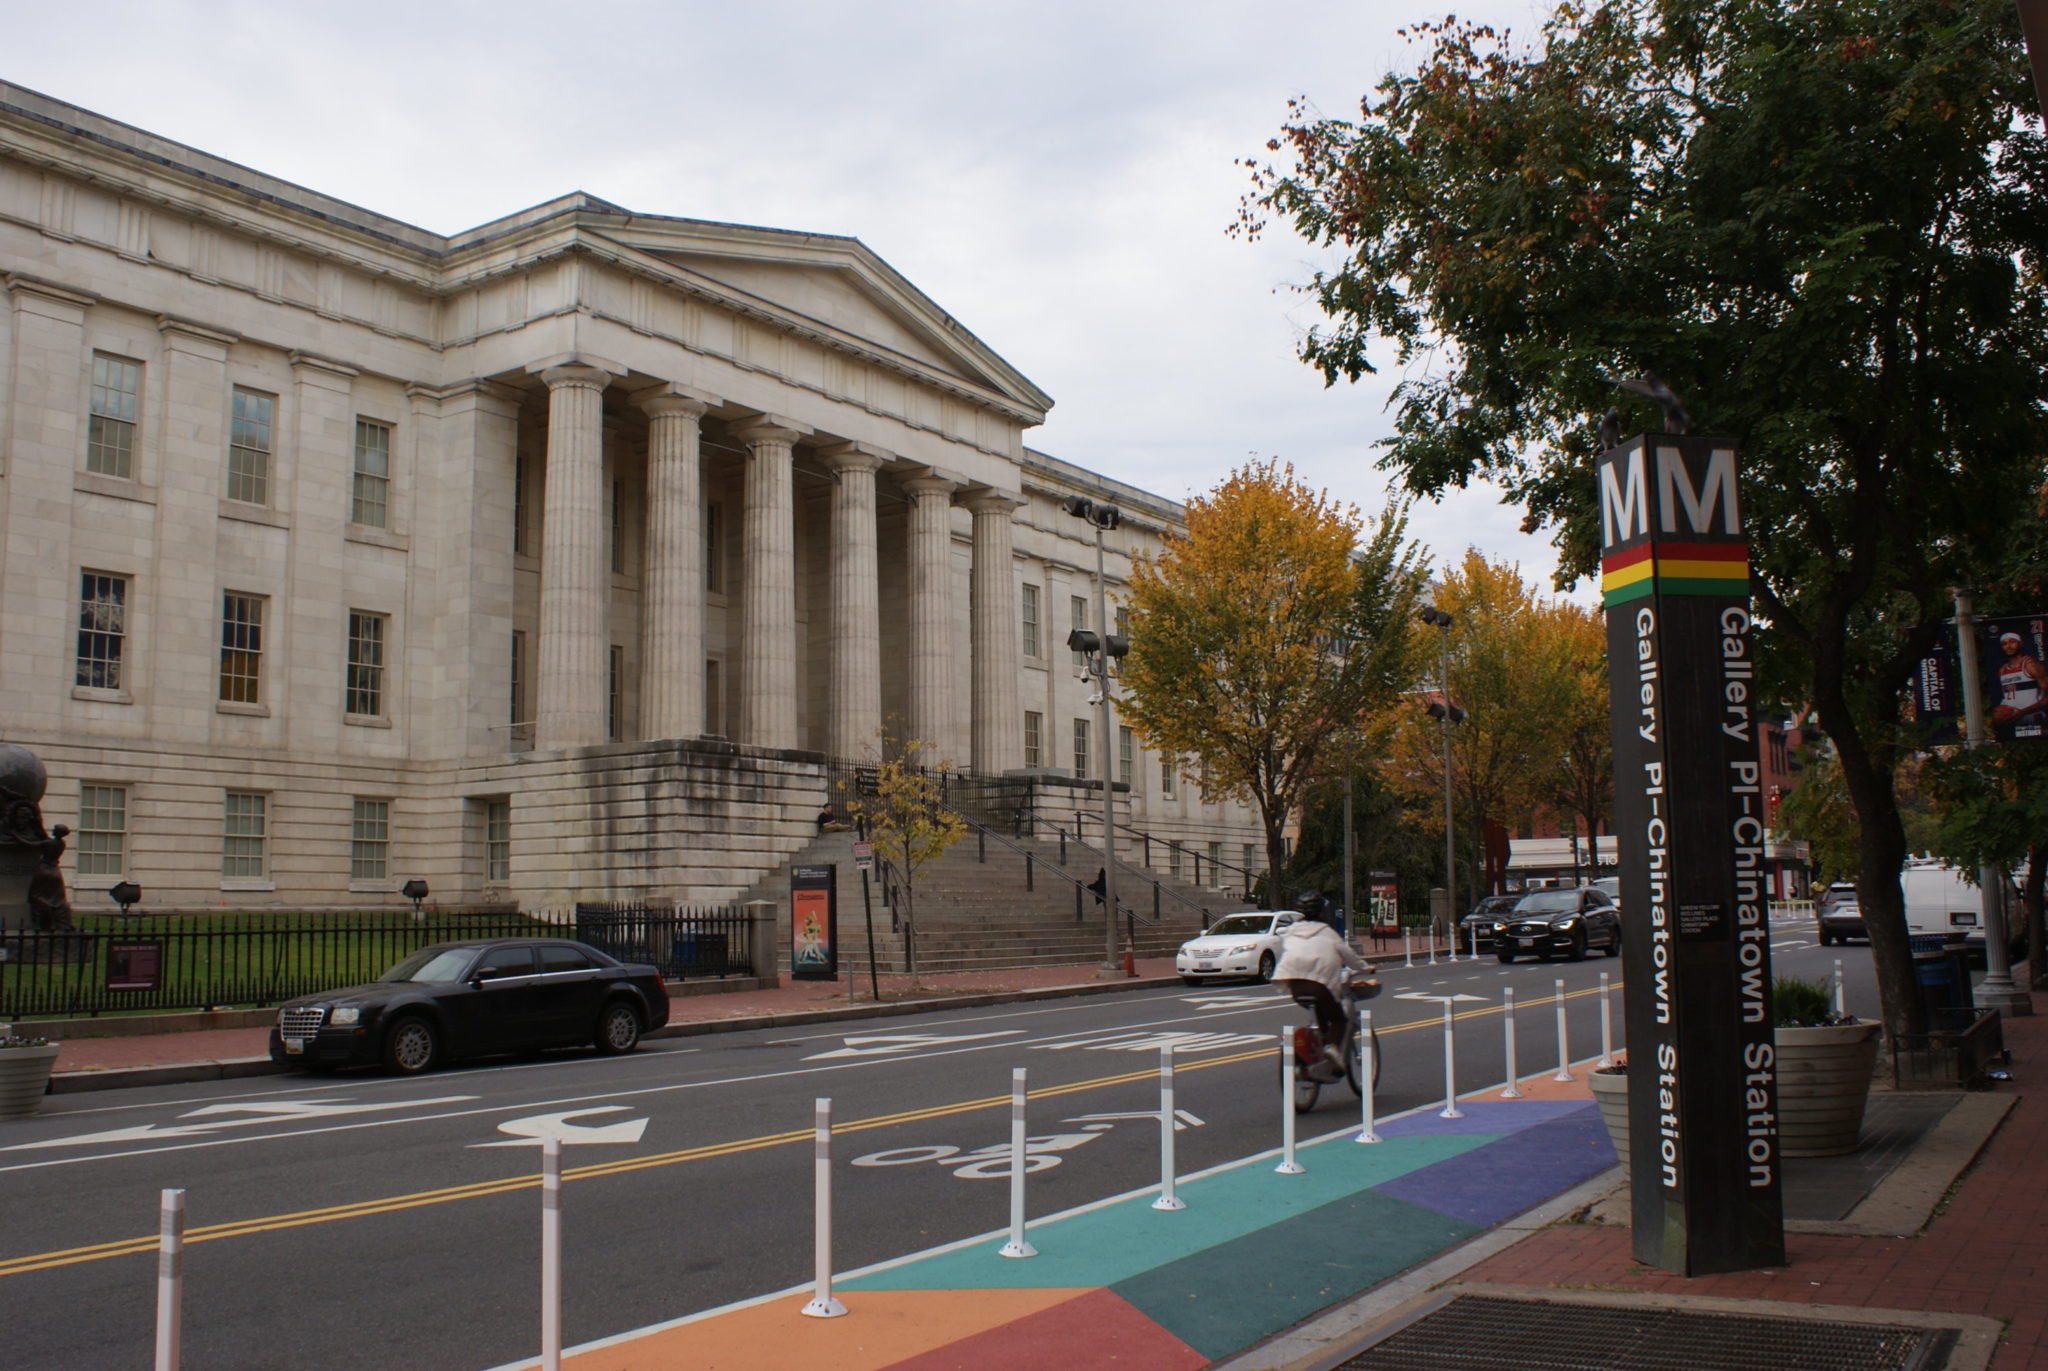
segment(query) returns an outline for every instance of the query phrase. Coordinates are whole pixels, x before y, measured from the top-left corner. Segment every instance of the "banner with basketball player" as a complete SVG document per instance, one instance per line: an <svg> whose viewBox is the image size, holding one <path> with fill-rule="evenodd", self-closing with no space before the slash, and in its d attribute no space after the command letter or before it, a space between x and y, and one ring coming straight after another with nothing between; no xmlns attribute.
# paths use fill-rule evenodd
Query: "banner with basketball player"
<svg viewBox="0 0 2048 1371"><path fill-rule="evenodd" d="M2048 613L1983 619L1976 624L1987 737L2000 742L2048 737ZM1962 682L1955 645L1947 644L1922 661L1913 689L1917 717L1934 726L1925 740L1931 743L1958 742L1963 712Z"/></svg>

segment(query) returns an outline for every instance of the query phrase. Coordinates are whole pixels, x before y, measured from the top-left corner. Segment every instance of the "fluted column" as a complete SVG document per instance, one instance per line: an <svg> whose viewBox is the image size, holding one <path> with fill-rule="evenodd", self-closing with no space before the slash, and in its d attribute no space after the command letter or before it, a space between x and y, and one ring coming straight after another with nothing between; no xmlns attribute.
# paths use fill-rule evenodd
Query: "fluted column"
<svg viewBox="0 0 2048 1371"><path fill-rule="evenodd" d="M552 368L541 374L549 389L549 422L543 502L543 536L537 682L536 746L546 749L596 744L606 740L607 670L607 521L602 478L602 396L609 375L594 367L572 365Z"/></svg>
<svg viewBox="0 0 2048 1371"><path fill-rule="evenodd" d="M881 457L850 445L826 454L826 464L836 478L831 505L830 554L830 622L832 633L828 746L831 756L842 758L864 757L879 751L881 722L879 609L875 474L881 464Z"/></svg>
<svg viewBox="0 0 2048 1371"><path fill-rule="evenodd" d="M1019 687L1019 618L1013 566L1012 520L1022 501L1006 493L987 490L966 501L973 515L973 561L971 599L972 767L980 775L997 775L1022 765L1022 722Z"/></svg>
<svg viewBox="0 0 2048 1371"><path fill-rule="evenodd" d="M952 715L950 692L952 662L959 644L952 641L946 594L950 583L950 498L956 483L936 476L921 476L904 483L910 500L908 552L910 591L908 626L910 649L908 736L925 744L920 760L931 762L949 759Z"/></svg>
<svg viewBox="0 0 2048 1371"><path fill-rule="evenodd" d="M739 430L749 449L745 478L743 606L738 734L742 743L785 749L797 746L793 492L793 449L802 429L767 418Z"/></svg>
<svg viewBox="0 0 2048 1371"><path fill-rule="evenodd" d="M696 737L704 728L704 548L701 524L700 420L707 409L706 400L669 391L645 400L642 407L650 417L646 556L642 627L641 735L649 740Z"/></svg>

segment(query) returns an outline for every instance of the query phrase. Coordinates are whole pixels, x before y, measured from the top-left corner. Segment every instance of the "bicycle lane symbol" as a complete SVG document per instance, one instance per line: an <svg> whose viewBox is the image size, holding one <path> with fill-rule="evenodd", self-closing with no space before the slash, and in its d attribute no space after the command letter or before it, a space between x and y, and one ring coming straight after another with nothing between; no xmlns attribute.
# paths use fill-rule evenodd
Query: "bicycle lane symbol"
<svg viewBox="0 0 2048 1371"><path fill-rule="evenodd" d="M973 1180L1008 1178L1012 1173L1012 1148L1007 1141L968 1150L948 1145L912 1146L879 1151L852 1160L852 1166L882 1167L928 1163L951 1169L957 1178ZM1076 1131L1025 1137L1025 1175L1057 1167L1064 1159L1064 1154L1106 1135L1120 1121L1141 1120L1157 1125L1158 1111L1135 1111L1077 1116L1060 1122L1083 1125ZM1175 1110L1175 1131L1202 1126L1203 1121L1185 1109Z"/></svg>

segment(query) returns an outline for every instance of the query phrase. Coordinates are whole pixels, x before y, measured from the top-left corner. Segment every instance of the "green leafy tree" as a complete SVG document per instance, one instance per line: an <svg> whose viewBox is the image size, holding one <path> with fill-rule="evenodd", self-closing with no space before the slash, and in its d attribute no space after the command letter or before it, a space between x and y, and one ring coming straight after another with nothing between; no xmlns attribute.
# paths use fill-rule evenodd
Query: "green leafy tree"
<svg viewBox="0 0 2048 1371"><path fill-rule="evenodd" d="M920 767L916 761L931 745L914 739L892 748L884 739L884 759L874 770L872 793L849 796L847 806L878 858L896 870L901 898L899 914L905 940L906 972L915 975L915 892L918 874L967 834L965 820L941 804L949 763Z"/></svg>
<svg viewBox="0 0 2048 1371"><path fill-rule="evenodd" d="M1169 535L1157 556L1137 563L1130 582L1134 637L1121 674L1124 716L1152 748L1196 761L1205 771L1205 788L1252 803L1261 818L1270 873L1285 871L1285 827L1334 742L1364 714L1407 684L1410 620L1422 580L1417 549L1406 539L1403 515L1393 510L1367 527L1355 510L1305 486L1288 467L1269 460L1236 470L1214 491L1188 503L1185 534Z"/></svg>
<svg viewBox="0 0 2048 1371"><path fill-rule="evenodd" d="M1895 776L1908 745L1896 704L1913 666L1942 630L1948 585L1967 583L2030 510L2048 445L2048 161L2014 6L2005 0L1562 0L1529 48L1457 20L1417 26L1419 65L1384 77L1354 120L1326 118L1298 104L1254 172L1237 228L1255 234L1274 218L1333 257L1306 285L1328 321L1307 335L1301 353L1332 382L1372 371L1370 348L1385 339L1403 369L1386 460L1414 493L1436 492L1485 473L1558 531L1564 576L1589 574L1597 559L1593 420L1619 398L1604 377L1656 372L1688 403L1696 427L1740 444L1760 661L1768 694L1809 704L1833 744L1859 824L1858 876L1889 1028L1922 1027L1897 878L1907 847ZM1654 425L1641 402L1622 397L1630 428Z"/></svg>

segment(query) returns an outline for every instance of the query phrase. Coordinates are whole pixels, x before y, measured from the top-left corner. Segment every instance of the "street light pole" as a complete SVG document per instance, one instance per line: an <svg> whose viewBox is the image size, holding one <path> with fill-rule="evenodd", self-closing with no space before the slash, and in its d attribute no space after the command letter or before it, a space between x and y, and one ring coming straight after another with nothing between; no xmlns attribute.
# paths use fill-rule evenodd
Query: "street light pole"
<svg viewBox="0 0 2048 1371"><path fill-rule="evenodd" d="M1426 623L1440 630L1440 671L1439 682L1441 701L1431 706L1429 712L1441 721L1444 789L1446 924L1455 937L1457 915L1453 813L1451 723L1463 718L1463 711L1453 705L1449 689L1448 666L1448 633L1455 619L1451 614L1426 605L1418 615Z"/></svg>
<svg viewBox="0 0 2048 1371"><path fill-rule="evenodd" d="M1104 522L1099 516L1090 518L1095 530L1097 619L1104 649L1093 657L1101 727L1102 815L1104 842L1105 961L1102 974L1113 975L1121 972L1116 933L1116 871L1112 769L1117 752L1112 740L1113 723L1110 696L1108 639L1110 626L1107 609L1104 537Z"/></svg>
<svg viewBox="0 0 2048 1371"><path fill-rule="evenodd" d="M1976 1001L2007 1017L2032 1013L2029 993L2015 986L2010 975L2010 958L2004 913L2004 877L1996 865L1986 864L1979 866L1980 926L1984 929L1986 948L1986 974L1976 990ZM1963 683L1966 747L1973 750L1985 744L1985 722L1976 628L1968 589L1954 591L1959 654L1958 664Z"/></svg>

